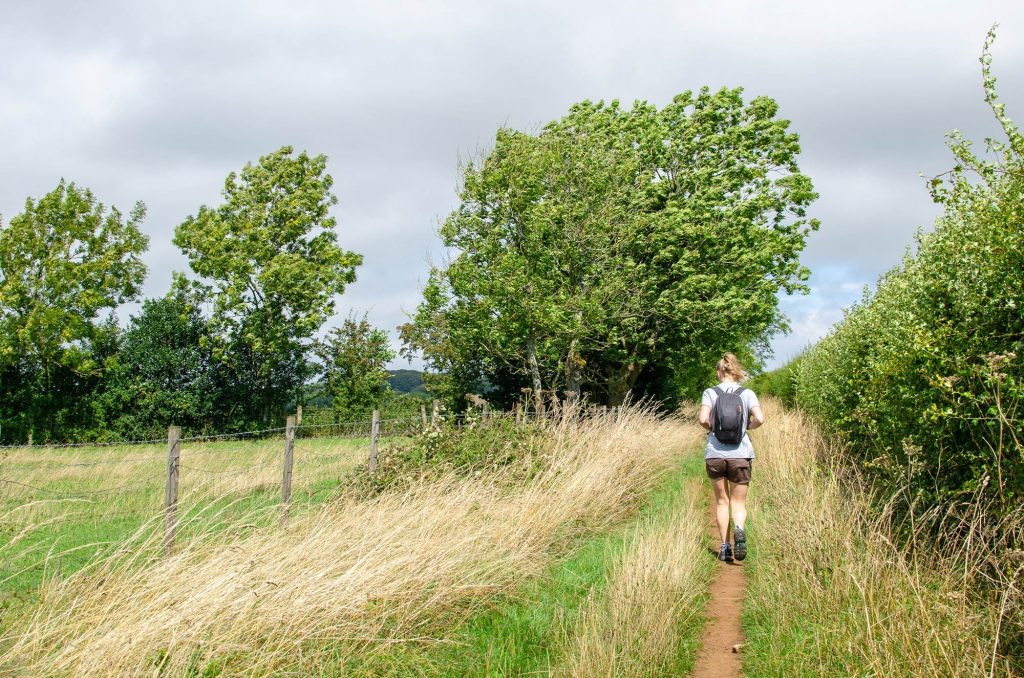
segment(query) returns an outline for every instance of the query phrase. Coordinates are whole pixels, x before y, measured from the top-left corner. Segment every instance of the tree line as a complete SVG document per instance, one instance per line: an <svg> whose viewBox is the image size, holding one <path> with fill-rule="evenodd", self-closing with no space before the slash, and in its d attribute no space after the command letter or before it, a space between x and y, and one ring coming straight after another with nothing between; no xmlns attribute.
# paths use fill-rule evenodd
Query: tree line
<svg viewBox="0 0 1024 678"><path fill-rule="evenodd" d="M459 206L444 221L439 235L450 256L430 270L421 302L400 330L403 355L425 360L429 390L459 409L466 393L481 393L500 406L555 396L618 404L628 396L657 398L669 405L692 395L709 379L715 358L728 349L756 363L774 333L786 330L777 295L806 292L807 269L798 262L808 234L819 226L806 212L817 194L797 163L799 140L770 97L743 98L740 88L681 93L666 107L583 101L535 133L500 128L491 151L460 168ZM119 305L138 300L145 276L142 202L125 215L100 203L89 190L64 181L0 229L0 440L12 442L155 435L171 421L193 430L228 431L277 425L286 409L302 403L314 381L340 412L370 408L386 392L386 365L394 356L385 332L354 316L320 337L363 257L340 246L331 207L337 202L325 158L284 147L226 177L220 205L202 206L175 228L174 243L188 257L190 273L175 273L167 296L143 301L141 311L122 329L113 314Z"/></svg>
<svg viewBox="0 0 1024 678"><path fill-rule="evenodd" d="M226 431L277 426L284 411L302 400L304 384L318 378L343 409L364 409L383 394L387 375L383 366L394 357L384 332L353 316L320 340L316 335L335 312L336 299L354 279L363 257L340 247L330 208L337 202L324 155L312 156L286 146L227 176L219 206L203 206L177 226L173 242L186 254L194 277L174 272L170 292L161 298L143 300L141 311L122 330L113 313L120 304L139 300L147 270L141 260L149 241L140 228L146 212L141 201L126 215L115 208L108 209L86 188L62 181L45 197L27 200L23 211L0 229L0 437L5 442L81 440L156 436L172 421L194 431ZM346 379L358 365L358 380Z"/></svg>

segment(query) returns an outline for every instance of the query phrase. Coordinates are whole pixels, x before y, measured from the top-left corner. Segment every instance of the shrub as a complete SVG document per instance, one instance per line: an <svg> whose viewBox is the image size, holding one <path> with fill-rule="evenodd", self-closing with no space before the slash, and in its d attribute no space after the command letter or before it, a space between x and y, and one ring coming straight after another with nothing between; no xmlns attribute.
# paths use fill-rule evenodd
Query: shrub
<svg viewBox="0 0 1024 678"><path fill-rule="evenodd" d="M845 440L877 482L899 494L898 502L906 509L948 508L972 496L985 496L996 515L1005 515L1017 506L1024 491L1024 430L1022 423L1024 332L1024 138L1004 113L990 71L990 32L982 58L986 97L1008 140L986 142L996 161L981 160L957 132L948 136L956 163L953 170L931 182L933 197L945 208L932 233L918 235L916 253L908 252L901 265L883 276L876 291L848 311L843 322L802 358L797 369L797 401Z"/></svg>
<svg viewBox="0 0 1024 678"><path fill-rule="evenodd" d="M507 417L490 417L485 423L471 410L461 417L444 417L410 440L394 443L383 449L375 472L371 475L367 468L361 466L348 478L345 492L358 497L372 496L387 490L395 490L424 479L454 473L459 476L479 476L485 473L505 472L508 480L521 481L531 477L539 469L545 455L543 443L549 438L542 424L516 425L514 420Z"/></svg>
<svg viewBox="0 0 1024 678"><path fill-rule="evenodd" d="M795 405L796 396L796 379L801 356L798 356L788 363L774 370L759 374L748 381L745 385L760 396L775 396L789 406Z"/></svg>

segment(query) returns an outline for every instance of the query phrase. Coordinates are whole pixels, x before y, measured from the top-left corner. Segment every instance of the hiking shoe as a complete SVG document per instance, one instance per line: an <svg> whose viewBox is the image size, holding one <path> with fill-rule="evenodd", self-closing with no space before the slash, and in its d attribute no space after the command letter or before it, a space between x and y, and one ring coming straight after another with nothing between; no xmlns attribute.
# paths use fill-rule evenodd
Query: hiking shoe
<svg viewBox="0 0 1024 678"><path fill-rule="evenodd" d="M733 557L731 545L728 543L723 543L720 549L718 556L718 560L728 563L733 563Z"/></svg>
<svg viewBox="0 0 1024 678"><path fill-rule="evenodd" d="M738 561L743 561L747 554L745 535L744 529L738 527L734 529L735 551L735 559Z"/></svg>

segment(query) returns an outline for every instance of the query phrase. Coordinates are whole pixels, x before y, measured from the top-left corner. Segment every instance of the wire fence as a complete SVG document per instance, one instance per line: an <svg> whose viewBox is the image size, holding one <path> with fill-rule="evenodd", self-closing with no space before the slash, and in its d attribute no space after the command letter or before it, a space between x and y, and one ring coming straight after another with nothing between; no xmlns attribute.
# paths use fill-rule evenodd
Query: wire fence
<svg viewBox="0 0 1024 678"><path fill-rule="evenodd" d="M171 514L184 529L199 529L194 521L223 522L229 514L238 518L281 510L282 467L284 454L291 454L296 487L288 489L288 504L314 504L336 492L343 476L367 457L373 420L363 419L318 426L309 433L295 425L216 435L177 436L172 467L170 439L125 441L117 443L72 443L0 447L0 571L25 574L44 569L49 558L128 538L139 525L147 524L156 532ZM377 440L416 433L412 418L395 418L378 425ZM168 495L172 470L175 478L173 499ZM139 453L146 446L154 448L154 454Z"/></svg>
<svg viewBox="0 0 1024 678"><path fill-rule="evenodd" d="M0 570L17 574L0 576L0 595L5 581L21 578L36 586L52 558L83 561L145 529L162 540L165 554L173 550L178 530L192 537L234 525L271 524L275 519L285 523L293 511L314 506L337 494L343 477L357 466L368 465L373 472L384 443L395 443L444 427L460 429L490 420L547 421L559 415L556 411L446 413L435 403L429 414L424 407L417 416L357 419L302 425L301 410L285 426L225 434L184 436L173 426L165 440L0 446ZM139 450L146 446L154 448L152 455Z"/></svg>

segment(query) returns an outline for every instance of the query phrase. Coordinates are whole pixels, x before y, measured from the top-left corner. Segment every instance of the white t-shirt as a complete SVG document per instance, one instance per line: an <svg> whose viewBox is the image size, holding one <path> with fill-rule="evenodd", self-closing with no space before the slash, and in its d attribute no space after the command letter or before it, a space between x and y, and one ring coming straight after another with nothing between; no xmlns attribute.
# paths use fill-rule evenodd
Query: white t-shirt
<svg viewBox="0 0 1024 678"><path fill-rule="evenodd" d="M705 453L705 459L719 458L746 459L755 459L753 444L745 430L740 444L724 444L717 440L713 433L709 432ZM757 396L752 390L745 388L739 395L744 405L746 419L749 420L751 409L760 406ZM702 396L701 404L713 409L718 396L713 387L705 390ZM726 392L732 392L739 388L739 383L728 381L723 381L717 386Z"/></svg>

